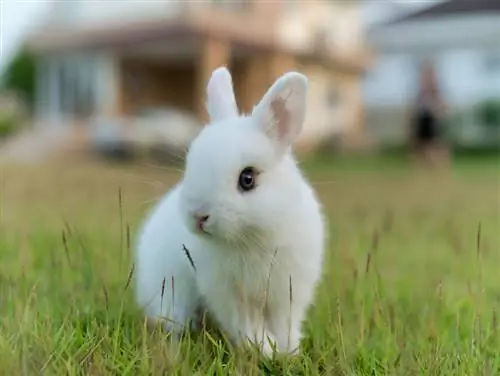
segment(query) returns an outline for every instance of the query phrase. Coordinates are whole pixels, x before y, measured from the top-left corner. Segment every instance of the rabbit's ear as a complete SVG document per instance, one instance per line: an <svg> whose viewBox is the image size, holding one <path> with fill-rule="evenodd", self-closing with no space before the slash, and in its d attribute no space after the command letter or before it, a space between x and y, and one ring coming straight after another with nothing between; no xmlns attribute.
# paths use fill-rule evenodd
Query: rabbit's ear
<svg viewBox="0 0 500 376"><path fill-rule="evenodd" d="M220 67L214 70L207 86L207 101L206 106L210 118L210 122L215 122L238 116L239 112L237 106L233 89L232 77L229 71L226 67Z"/></svg>
<svg viewBox="0 0 500 376"><path fill-rule="evenodd" d="M302 129L305 117L308 82L307 77L299 73L291 72L280 77L271 87L264 96L258 105L254 109L252 114L258 127L274 142L279 152L284 153L296 138Z"/></svg>

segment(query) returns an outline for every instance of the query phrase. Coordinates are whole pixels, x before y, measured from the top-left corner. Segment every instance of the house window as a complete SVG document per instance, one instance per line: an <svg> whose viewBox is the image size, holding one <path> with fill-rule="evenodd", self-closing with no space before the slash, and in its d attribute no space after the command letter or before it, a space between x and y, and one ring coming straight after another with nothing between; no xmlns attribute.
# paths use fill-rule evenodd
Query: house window
<svg viewBox="0 0 500 376"><path fill-rule="evenodd" d="M75 74L74 91L75 89L74 98L75 102L74 107L74 111L75 115L85 118L91 115L94 111L95 97L94 88L92 84L94 72L95 72L93 59L83 57L78 59L78 63L75 62L75 67L76 71Z"/></svg>
<svg viewBox="0 0 500 376"><path fill-rule="evenodd" d="M340 101L340 96L338 90L335 88L331 87L327 90L326 94L326 98L327 106L331 108L334 107L338 106Z"/></svg>
<svg viewBox="0 0 500 376"><path fill-rule="evenodd" d="M328 30L327 30L323 28L319 28L314 32L313 37L313 46L314 50L322 54L324 54L329 48L329 35Z"/></svg>
<svg viewBox="0 0 500 376"><path fill-rule="evenodd" d="M483 61L483 65L484 69L487 73L488 74L493 74L500 73L500 54L488 54L484 57Z"/></svg>

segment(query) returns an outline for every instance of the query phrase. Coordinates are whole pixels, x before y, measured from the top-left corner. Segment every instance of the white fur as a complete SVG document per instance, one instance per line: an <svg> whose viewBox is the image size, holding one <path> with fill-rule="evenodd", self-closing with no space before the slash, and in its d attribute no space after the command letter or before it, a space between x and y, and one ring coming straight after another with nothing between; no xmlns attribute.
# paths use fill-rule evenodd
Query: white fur
<svg viewBox="0 0 500 376"><path fill-rule="evenodd" d="M220 67L214 71L207 87L207 108L211 121L220 121L238 116L239 112L237 106L234 93L231 75L226 67Z"/></svg>
<svg viewBox="0 0 500 376"><path fill-rule="evenodd" d="M146 221L139 237L136 258L137 299L148 317L165 317L172 321L166 327L176 332L196 316L197 307L204 306L235 343L250 341L261 345L264 353L270 354L274 345L279 352L296 351L301 337L301 324L314 296L315 287L321 275L325 233L320 206L313 191L300 172L289 150L291 144L302 128L307 90L307 79L299 73L288 73L276 81L250 116L235 116L232 102L216 97L235 98L225 73L216 70L208 85L208 103L219 103L218 111L210 110L211 121L193 142L187 156L183 180L163 198ZM236 189L240 170L248 166L254 167L260 172L256 189L243 193ZM194 215L210 215L205 227L208 234L196 233ZM190 252L197 271L191 265L183 249L183 243ZM271 105L277 98L282 112ZM163 298L161 294L163 279L165 283Z"/></svg>

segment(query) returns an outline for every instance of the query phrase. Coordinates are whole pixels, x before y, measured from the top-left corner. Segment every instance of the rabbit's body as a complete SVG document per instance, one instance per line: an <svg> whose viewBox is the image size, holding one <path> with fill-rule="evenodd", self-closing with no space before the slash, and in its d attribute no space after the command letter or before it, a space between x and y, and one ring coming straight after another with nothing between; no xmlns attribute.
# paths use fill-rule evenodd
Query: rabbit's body
<svg viewBox="0 0 500 376"><path fill-rule="evenodd" d="M195 317L200 305L209 312L235 343L247 340L260 343L266 353L270 354L274 342L278 351L291 351L297 349L301 336L301 324L314 295L314 289L321 275L325 232L320 206L313 191L301 174L289 150L289 142L302 126L305 91L303 76L293 74L274 85L250 117L238 117L233 107L234 98L217 98L221 84L227 92L227 75L220 71L212 77L212 103L210 99L211 88L209 83L209 111L215 123L204 128L192 144L186 160L186 169L183 179L158 205L143 227L137 248L137 298L149 317L162 317L178 322L180 326L168 324L168 329L177 330ZM189 251L194 267L182 247ZM275 108L274 104L292 107Z"/></svg>
<svg viewBox="0 0 500 376"><path fill-rule="evenodd" d="M253 243L252 239L243 241L239 244L201 243L195 240L191 248L193 260L197 267L197 285L207 308L221 325L235 341L244 336L265 340L267 335L276 341L278 350L283 351L297 348L300 337L300 329L304 314L313 297L311 291L321 274L323 242L323 224L318 205L313 193L307 185L289 191L290 196L282 199L292 202L287 213L283 213L283 220L280 224L280 228L274 227L272 232L257 237Z"/></svg>
<svg viewBox="0 0 500 376"><path fill-rule="evenodd" d="M139 237L137 246L136 275L136 294L139 305L145 308L147 316L152 319L166 319L166 327L175 330L180 329L190 321L197 319L194 315L200 303L193 270L182 248L183 241L192 237L183 222L178 220L178 199L181 186L180 184L175 187L158 203L145 223Z"/></svg>

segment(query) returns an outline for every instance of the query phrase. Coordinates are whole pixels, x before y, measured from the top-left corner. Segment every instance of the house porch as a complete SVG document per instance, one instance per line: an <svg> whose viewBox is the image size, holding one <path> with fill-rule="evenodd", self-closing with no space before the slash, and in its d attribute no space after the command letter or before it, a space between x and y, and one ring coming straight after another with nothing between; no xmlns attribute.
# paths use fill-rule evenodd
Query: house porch
<svg viewBox="0 0 500 376"><path fill-rule="evenodd" d="M276 77L289 70L294 69L295 60L292 56L278 51L268 50L257 50L233 43L231 41L209 37L196 37L192 36L169 41L161 40L127 46L123 48L100 50L82 50L39 57L38 87L40 100L38 110L39 118L60 122L88 119L97 116L125 117L132 116L150 108L171 106L192 112L203 122L207 121L205 107L207 82L214 69L220 66L227 66L232 72L237 100L242 112L250 111Z"/></svg>

